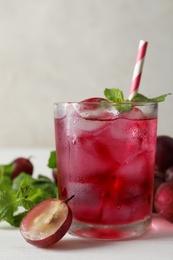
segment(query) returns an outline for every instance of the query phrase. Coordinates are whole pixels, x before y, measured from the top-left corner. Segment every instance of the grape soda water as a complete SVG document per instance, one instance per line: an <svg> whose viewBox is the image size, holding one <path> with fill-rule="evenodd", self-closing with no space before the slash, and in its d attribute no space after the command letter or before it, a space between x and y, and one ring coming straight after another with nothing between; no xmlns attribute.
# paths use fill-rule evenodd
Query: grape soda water
<svg viewBox="0 0 173 260"><path fill-rule="evenodd" d="M117 103L83 102L78 103L59 103L55 104L55 131L58 173L58 181L59 197L64 200L73 195L75 196L69 203L73 213L73 223L70 230L71 234L90 238L105 239L120 239L139 236L150 228L153 200L155 155L157 130L157 103L133 103L132 106L124 111Z"/></svg>

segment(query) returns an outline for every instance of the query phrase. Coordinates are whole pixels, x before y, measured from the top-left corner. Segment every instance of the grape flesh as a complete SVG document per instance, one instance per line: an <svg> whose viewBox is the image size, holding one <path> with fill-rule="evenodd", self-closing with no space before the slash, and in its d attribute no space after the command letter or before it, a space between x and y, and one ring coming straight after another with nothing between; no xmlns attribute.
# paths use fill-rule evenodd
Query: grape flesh
<svg viewBox="0 0 173 260"><path fill-rule="evenodd" d="M68 230L72 222L72 212L67 203L68 200L64 201L55 198L51 198L44 201L38 204L27 213L22 220L20 226L20 231L25 240L29 243L38 247L48 247L54 244L60 240L64 236ZM69 200L73 197L72 196Z"/></svg>

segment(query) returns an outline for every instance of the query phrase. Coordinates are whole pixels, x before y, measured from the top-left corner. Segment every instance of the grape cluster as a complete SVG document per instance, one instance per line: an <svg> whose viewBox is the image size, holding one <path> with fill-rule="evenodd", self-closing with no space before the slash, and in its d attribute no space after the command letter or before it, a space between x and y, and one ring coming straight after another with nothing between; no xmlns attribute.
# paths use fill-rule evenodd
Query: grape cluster
<svg viewBox="0 0 173 260"><path fill-rule="evenodd" d="M168 136L163 135L157 137L156 151L155 170L154 195L153 208L153 212L159 213L162 217L169 221L173 223L173 138Z"/></svg>

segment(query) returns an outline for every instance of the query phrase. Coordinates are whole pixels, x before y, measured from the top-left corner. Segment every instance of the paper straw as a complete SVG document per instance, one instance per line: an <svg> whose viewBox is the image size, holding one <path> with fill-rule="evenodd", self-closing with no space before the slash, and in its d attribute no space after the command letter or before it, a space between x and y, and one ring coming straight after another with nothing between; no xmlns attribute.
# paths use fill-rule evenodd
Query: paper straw
<svg viewBox="0 0 173 260"><path fill-rule="evenodd" d="M138 91L142 74L142 71L144 63L145 56L147 48L148 42L141 40L140 40L137 54L135 66L133 74L132 81L131 85L130 90L129 100L131 100Z"/></svg>

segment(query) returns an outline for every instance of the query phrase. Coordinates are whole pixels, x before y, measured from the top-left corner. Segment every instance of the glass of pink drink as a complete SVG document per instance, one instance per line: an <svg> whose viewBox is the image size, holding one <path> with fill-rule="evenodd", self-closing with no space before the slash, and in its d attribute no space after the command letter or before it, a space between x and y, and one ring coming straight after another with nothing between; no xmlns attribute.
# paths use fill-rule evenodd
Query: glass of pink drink
<svg viewBox="0 0 173 260"><path fill-rule="evenodd" d="M158 103L131 103L132 107L129 111L124 112L118 107L122 104L107 102L83 102L76 103L56 103L54 106L55 132L58 172L58 181L59 195L60 199L66 199L74 194L74 198L69 203L73 213L73 222L71 227L69 233L83 237L99 239L124 239L139 236L149 229L151 222L153 197L154 177L154 170L156 143L157 127L157 119Z"/></svg>

